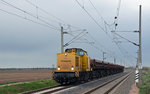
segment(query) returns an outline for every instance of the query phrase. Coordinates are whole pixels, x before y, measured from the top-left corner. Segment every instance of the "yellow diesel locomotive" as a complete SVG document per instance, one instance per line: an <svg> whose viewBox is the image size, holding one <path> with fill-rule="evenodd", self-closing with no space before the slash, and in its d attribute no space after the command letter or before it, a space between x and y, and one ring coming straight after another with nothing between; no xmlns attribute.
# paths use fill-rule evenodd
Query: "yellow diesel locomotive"
<svg viewBox="0 0 150 94"><path fill-rule="evenodd" d="M82 49L76 48L72 48L70 49L66 49L64 53L58 53L57 56L57 65L55 73L54 71L54 75L53 77L56 81L60 83L69 82L73 82L77 80L88 80L90 76L89 71L90 73L90 57L88 56L86 51Z"/></svg>

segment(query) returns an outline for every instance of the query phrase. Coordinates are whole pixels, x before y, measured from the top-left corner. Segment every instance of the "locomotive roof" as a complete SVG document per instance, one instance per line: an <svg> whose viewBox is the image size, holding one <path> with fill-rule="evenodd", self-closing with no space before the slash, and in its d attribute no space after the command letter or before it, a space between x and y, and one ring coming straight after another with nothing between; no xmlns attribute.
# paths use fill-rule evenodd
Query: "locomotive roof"
<svg viewBox="0 0 150 94"><path fill-rule="evenodd" d="M82 50L87 53L88 52L80 48L68 48L65 50L71 49Z"/></svg>

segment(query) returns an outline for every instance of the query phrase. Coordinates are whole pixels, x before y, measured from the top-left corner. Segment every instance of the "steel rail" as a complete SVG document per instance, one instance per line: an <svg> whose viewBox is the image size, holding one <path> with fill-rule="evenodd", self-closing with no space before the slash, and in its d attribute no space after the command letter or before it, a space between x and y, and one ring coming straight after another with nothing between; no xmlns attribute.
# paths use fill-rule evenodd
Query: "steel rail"
<svg viewBox="0 0 150 94"><path fill-rule="evenodd" d="M114 89L122 82L127 79L130 75L131 74L128 75L116 84L111 88L104 93L104 94L108 94Z"/></svg>
<svg viewBox="0 0 150 94"><path fill-rule="evenodd" d="M123 74L123 76L116 78L112 80L106 82L94 88L93 89L86 92L83 94L90 94L95 91L105 86L114 81L115 81L124 76ZM119 85L119 83L120 83L130 76L130 74L133 72L129 72L131 73L127 74L127 76L126 76L120 81L112 87L105 92L104 94L109 94L113 89Z"/></svg>
<svg viewBox="0 0 150 94"><path fill-rule="evenodd" d="M57 92L63 90L73 87L75 86L66 86L66 87L58 89L57 89L47 92L41 94L49 94Z"/></svg>

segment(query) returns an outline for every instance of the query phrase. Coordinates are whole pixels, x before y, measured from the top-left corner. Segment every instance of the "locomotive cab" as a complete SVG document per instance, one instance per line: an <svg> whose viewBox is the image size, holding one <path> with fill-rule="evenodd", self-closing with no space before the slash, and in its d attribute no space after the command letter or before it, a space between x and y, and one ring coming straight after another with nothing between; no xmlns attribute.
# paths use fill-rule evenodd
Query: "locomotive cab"
<svg viewBox="0 0 150 94"><path fill-rule="evenodd" d="M87 57L87 52L81 49L73 48L71 49L66 49L64 53L58 53L57 56L57 72L68 72L83 71L89 71L90 67L90 63L89 59L90 60L88 56Z"/></svg>

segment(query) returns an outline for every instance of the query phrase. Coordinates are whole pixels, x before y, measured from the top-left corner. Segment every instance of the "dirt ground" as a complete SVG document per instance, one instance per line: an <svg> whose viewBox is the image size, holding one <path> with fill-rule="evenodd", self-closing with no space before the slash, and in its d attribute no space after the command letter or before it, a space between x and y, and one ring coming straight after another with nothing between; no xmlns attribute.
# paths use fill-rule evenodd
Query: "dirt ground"
<svg viewBox="0 0 150 94"><path fill-rule="evenodd" d="M139 90L136 85L136 83L134 83L131 87L131 89L129 93L130 94L139 94Z"/></svg>
<svg viewBox="0 0 150 94"><path fill-rule="evenodd" d="M44 69L46 70L42 69L44 70L0 70L0 84L4 83L13 82L31 81L44 79L48 78L52 78L51 71L52 73L52 70Z"/></svg>

